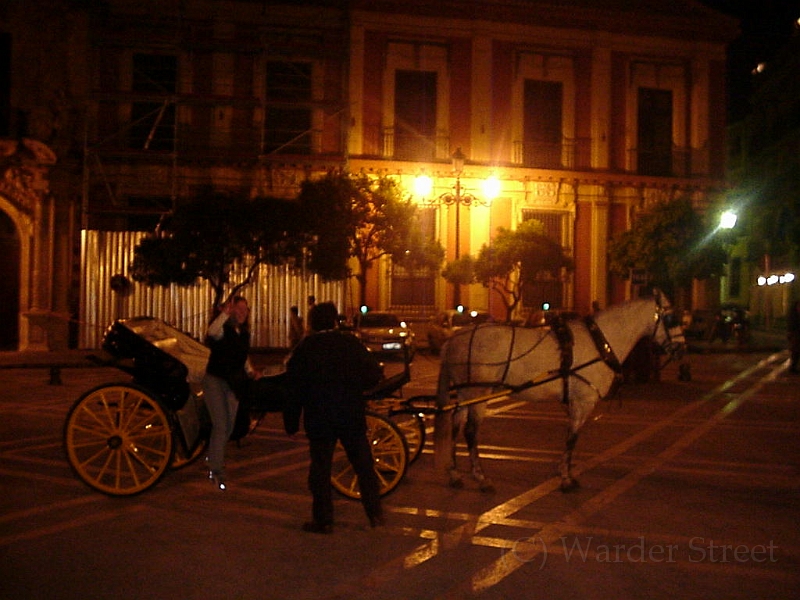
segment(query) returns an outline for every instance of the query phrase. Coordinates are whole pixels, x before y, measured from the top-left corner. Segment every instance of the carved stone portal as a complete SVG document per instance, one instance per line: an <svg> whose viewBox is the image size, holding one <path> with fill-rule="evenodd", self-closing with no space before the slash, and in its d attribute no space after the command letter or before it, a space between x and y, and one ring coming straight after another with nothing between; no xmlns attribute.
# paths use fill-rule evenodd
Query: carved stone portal
<svg viewBox="0 0 800 600"><path fill-rule="evenodd" d="M48 175L57 158L49 147L35 140L0 140L0 210L6 214L16 229L16 238L20 251L15 253L20 263L11 267L19 275L15 281L5 282L12 287L10 293L18 298L11 309L0 307L0 318L16 322L17 341L18 350L49 350L67 346L69 314L55 310L53 292L54 264L55 200L50 193ZM4 348L9 348L9 340L2 340Z"/></svg>

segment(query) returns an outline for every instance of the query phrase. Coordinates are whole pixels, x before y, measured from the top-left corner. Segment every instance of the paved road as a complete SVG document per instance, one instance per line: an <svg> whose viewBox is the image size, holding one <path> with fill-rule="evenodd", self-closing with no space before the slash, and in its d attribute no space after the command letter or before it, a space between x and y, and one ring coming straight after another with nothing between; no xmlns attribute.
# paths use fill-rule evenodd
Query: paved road
<svg viewBox="0 0 800 600"><path fill-rule="evenodd" d="M481 493L470 479L463 490L450 489L435 468L429 446L396 491L384 499L390 525L371 531L357 502L337 500L337 529L331 537L301 533L298 525L310 515L310 501L305 489L306 445L286 439L276 414L268 416L253 436L229 450L230 491L220 494L205 481L198 465L171 472L153 488L134 498L109 498L87 488L70 473L61 448L61 430L70 404L93 385L121 378L113 369L63 369L61 385L49 385L46 371L38 369L0 370L0 473L3 483L0 524L0 598L165 598L169 599L442 598L793 598L800 583L799 493L800 425L800 379L785 374L785 353L690 355L692 382L678 382L676 366L668 367L659 383L627 385L616 399L601 404L579 439L575 460L581 489L565 496L558 489L555 467L563 445L566 422L559 405L494 401L482 433L484 465L498 488L494 494ZM428 393L433 389L436 360L420 354L407 394Z"/></svg>

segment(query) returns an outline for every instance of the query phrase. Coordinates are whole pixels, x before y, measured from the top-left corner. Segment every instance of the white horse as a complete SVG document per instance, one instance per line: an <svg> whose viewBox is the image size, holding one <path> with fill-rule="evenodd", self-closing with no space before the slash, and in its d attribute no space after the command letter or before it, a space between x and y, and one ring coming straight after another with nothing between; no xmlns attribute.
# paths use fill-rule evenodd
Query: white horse
<svg viewBox="0 0 800 600"><path fill-rule="evenodd" d="M456 468L455 440L462 432L467 444L473 475L483 491L492 491L494 487L481 468L478 450L478 430L486 410L486 400L508 394L527 400L553 400L564 404L569 420L566 448L559 465L562 491L576 488L578 482L571 476L571 460L578 433L600 399L606 397L621 380L621 364L641 338L648 336L669 356L682 351L685 341L680 325L674 322L667 299L657 292L654 298L641 299L610 307L595 316L531 328L497 324L486 324L458 332L445 343L441 351L441 364L437 393L438 410L435 425L435 448L437 468L446 468L453 487L464 485Z"/></svg>

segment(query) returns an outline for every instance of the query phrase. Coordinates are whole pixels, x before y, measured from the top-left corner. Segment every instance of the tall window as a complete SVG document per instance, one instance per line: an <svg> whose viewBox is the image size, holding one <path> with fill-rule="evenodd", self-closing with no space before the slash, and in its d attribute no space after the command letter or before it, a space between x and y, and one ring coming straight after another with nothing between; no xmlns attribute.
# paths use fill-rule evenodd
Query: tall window
<svg viewBox="0 0 800 600"><path fill-rule="evenodd" d="M673 144L672 133L672 91L647 88L640 88L638 93L637 172L644 175L663 176L673 175L672 156L672 148Z"/></svg>
<svg viewBox="0 0 800 600"><path fill-rule="evenodd" d="M313 148L312 129L312 64L305 62L292 62L268 61L266 68L266 107L264 140L265 138L265 153L294 154L310 154Z"/></svg>
<svg viewBox="0 0 800 600"><path fill-rule="evenodd" d="M435 273L426 268L410 268L393 263L392 267L391 302L392 307L411 307L426 308L433 307L435 303ZM435 238L435 226L436 208L420 208L417 212L417 239L434 242Z"/></svg>
<svg viewBox="0 0 800 600"><path fill-rule="evenodd" d="M436 138L437 72L423 71L397 70L395 76L395 98L394 157L398 159L411 160L423 160L435 158Z"/></svg>
<svg viewBox="0 0 800 600"><path fill-rule="evenodd" d="M171 151L174 147L175 107L171 97L177 92L177 57L170 55L144 54L134 54L133 62L132 92L141 99L134 102L131 108L131 125L128 138L129 147L137 149Z"/></svg>
<svg viewBox="0 0 800 600"><path fill-rule="evenodd" d="M529 283L523 287L523 305L528 308L535 309L540 309L544 303L549 303L551 309L563 308L564 294L564 282L559 278L555 278L548 274L539 274L534 283ZM524 222L532 218L543 224L546 236L560 245L564 246L565 232L568 222L568 213L553 211L541 211L525 209L522 216Z"/></svg>
<svg viewBox="0 0 800 600"><path fill-rule="evenodd" d="M562 111L563 101L563 86L561 82L533 80L527 79L524 84L523 147L523 161L526 166L545 168L562 168L563 121Z"/></svg>

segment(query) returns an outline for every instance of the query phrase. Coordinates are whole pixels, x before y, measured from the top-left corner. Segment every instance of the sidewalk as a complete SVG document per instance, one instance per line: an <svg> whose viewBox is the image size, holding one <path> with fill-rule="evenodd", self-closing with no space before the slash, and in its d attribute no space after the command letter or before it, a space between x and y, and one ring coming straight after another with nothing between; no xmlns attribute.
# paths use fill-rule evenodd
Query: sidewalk
<svg viewBox="0 0 800 600"><path fill-rule="evenodd" d="M0 370L16 368L81 368L98 367L98 362L91 357L103 357L103 351L95 349L70 349L58 351L21 352L7 351L0 352ZM740 348L733 339L725 343L720 340L712 342L693 339L687 340L688 352L697 354L751 352L774 352L784 350L788 347L786 332L775 330L770 331L752 330L750 343ZM276 349L254 349L252 359L255 366L260 367L281 364L286 357L287 349L274 348Z"/></svg>
<svg viewBox="0 0 800 600"><path fill-rule="evenodd" d="M750 340L745 346L739 346L735 339L730 339L727 343L720 340L710 341L694 339L687 339L688 353L726 353L749 352L774 352L788 349L788 342L786 332L779 330L772 330L768 331L753 329L750 333Z"/></svg>

